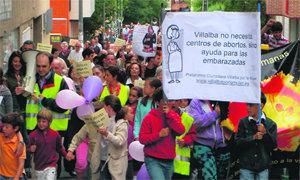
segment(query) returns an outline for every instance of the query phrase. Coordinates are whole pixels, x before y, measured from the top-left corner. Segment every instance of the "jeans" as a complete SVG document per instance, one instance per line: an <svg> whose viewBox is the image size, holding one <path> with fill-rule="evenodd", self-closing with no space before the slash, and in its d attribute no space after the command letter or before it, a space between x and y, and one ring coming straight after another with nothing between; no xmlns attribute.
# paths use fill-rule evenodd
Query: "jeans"
<svg viewBox="0 0 300 180"><path fill-rule="evenodd" d="M12 180L15 178L13 177L7 177L0 175L0 180ZM24 175L24 173L22 178L19 178L19 180L25 180Z"/></svg>
<svg viewBox="0 0 300 180"><path fill-rule="evenodd" d="M174 170L174 164L173 160L167 160L156 158L149 156L145 156L145 162L147 171L149 175L152 180L171 180Z"/></svg>
<svg viewBox="0 0 300 180"><path fill-rule="evenodd" d="M259 173L250 170L244 169L240 169L240 180L267 180L268 178L268 169L262 170L264 171L258 172Z"/></svg>

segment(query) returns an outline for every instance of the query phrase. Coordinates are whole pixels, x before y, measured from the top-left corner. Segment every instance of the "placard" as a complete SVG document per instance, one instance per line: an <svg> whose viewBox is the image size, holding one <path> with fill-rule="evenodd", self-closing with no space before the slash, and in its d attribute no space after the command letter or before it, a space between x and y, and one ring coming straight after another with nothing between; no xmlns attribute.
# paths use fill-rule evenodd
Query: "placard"
<svg viewBox="0 0 300 180"><path fill-rule="evenodd" d="M260 103L260 79L261 75L260 34L260 14L256 12L247 13L233 12L203 12L177 13L167 13L162 26L163 82L163 86L166 96L170 99L190 99L195 98L222 101L226 101L256 103Z"/></svg>
<svg viewBox="0 0 300 180"><path fill-rule="evenodd" d="M76 39L70 39L69 44L71 46L75 46L75 45L78 40Z"/></svg>
<svg viewBox="0 0 300 180"><path fill-rule="evenodd" d="M92 74L91 63L90 61L82 61L74 63L74 69L76 73L76 77L80 77L82 76L86 77L94 75Z"/></svg>
<svg viewBox="0 0 300 180"><path fill-rule="evenodd" d="M37 49L36 47L37 50L47 52L51 54L52 49L52 45L49 44L37 43Z"/></svg>
<svg viewBox="0 0 300 180"><path fill-rule="evenodd" d="M147 57L154 57L156 52L157 44L157 37L158 27L154 26L145 26L137 25L134 27L133 38L132 49L134 53L140 56Z"/></svg>
<svg viewBox="0 0 300 180"><path fill-rule="evenodd" d="M145 80L135 80L134 82L134 86L141 87L139 88L144 88L145 84Z"/></svg>
<svg viewBox="0 0 300 180"><path fill-rule="evenodd" d="M105 128L111 123L107 113L104 108L103 108L92 114L84 116L81 116L81 117L84 121L89 127L89 128L93 129L98 130L100 127Z"/></svg>
<svg viewBox="0 0 300 180"><path fill-rule="evenodd" d="M118 38L117 37L114 43L115 46L122 46L127 42L125 40Z"/></svg>

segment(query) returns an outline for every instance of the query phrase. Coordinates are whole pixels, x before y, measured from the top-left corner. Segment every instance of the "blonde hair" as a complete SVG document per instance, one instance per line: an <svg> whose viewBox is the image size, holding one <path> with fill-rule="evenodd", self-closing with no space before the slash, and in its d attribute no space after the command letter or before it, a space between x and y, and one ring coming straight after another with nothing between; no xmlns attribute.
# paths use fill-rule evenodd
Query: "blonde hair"
<svg viewBox="0 0 300 180"><path fill-rule="evenodd" d="M37 118L38 120L43 118L44 119L48 120L49 122L53 122L52 121L53 116L52 118L52 112L50 110L46 109L43 109L39 111L37 115Z"/></svg>

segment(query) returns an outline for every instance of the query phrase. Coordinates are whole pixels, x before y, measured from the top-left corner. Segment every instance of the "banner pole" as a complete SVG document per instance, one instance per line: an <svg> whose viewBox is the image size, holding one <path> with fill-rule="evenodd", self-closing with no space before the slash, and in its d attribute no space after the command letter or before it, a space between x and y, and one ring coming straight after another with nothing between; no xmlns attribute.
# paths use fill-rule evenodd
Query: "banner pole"
<svg viewBox="0 0 300 180"><path fill-rule="evenodd" d="M261 103L259 103L259 125L261 122L261 116L262 112L261 107Z"/></svg>

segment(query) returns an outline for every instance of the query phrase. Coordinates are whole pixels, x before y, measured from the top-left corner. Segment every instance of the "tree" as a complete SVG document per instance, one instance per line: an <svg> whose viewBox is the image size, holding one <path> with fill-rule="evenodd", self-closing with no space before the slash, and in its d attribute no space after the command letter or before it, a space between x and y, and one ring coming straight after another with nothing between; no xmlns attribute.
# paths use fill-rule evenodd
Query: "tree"
<svg viewBox="0 0 300 180"><path fill-rule="evenodd" d="M95 34L96 30L100 28L101 25L103 25L103 15L104 1L105 3L105 19L106 19L114 15L115 9L116 1L104 0L95 0L95 10L91 17L89 18L84 18L84 39L89 39ZM127 0L123 0L125 1Z"/></svg>
<svg viewBox="0 0 300 180"><path fill-rule="evenodd" d="M154 20L159 18L161 14L161 3L163 3L163 6L166 7L167 3L163 0L133 0L135 1L129 0L126 4L124 11L124 24L129 24L132 22L136 24L138 22L142 24L151 22L151 18Z"/></svg>
<svg viewBox="0 0 300 180"><path fill-rule="evenodd" d="M257 10L257 0L209 0L208 3L208 10L210 11L214 11L219 10L233 12L256 12ZM263 26L269 18L269 16L265 14L266 8L266 4L265 0L261 0L261 25ZM193 8L193 11L197 12L198 11L202 11L202 0L195 0L193 1L189 1L191 4Z"/></svg>
<svg viewBox="0 0 300 180"><path fill-rule="evenodd" d="M89 39L102 24L103 26L103 13L104 1L105 3L105 19L108 21L112 21L111 17L116 18L123 19L123 18L119 17L123 9L123 13L124 20L122 24L129 24L132 22L136 24L138 22L142 24L151 22L151 17L155 21L157 21L161 14L161 4L162 2L165 8L167 4L164 0L95 0L95 10L90 18L84 18L84 39Z"/></svg>

